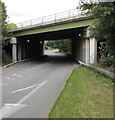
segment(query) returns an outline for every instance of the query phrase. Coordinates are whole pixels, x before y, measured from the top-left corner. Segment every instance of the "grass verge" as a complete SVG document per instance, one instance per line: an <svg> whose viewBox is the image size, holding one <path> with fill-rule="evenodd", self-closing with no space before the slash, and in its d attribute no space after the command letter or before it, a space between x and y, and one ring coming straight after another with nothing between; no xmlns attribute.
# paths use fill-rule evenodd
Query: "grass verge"
<svg viewBox="0 0 115 120"><path fill-rule="evenodd" d="M115 74L115 69L112 69L115 67L111 66L107 67L109 66L103 66L103 65L99 63L97 64L91 64L92 66L97 67L103 69L107 71Z"/></svg>
<svg viewBox="0 0 115 120"><path fill-rule="evenodd" d="M67 82L65 87L61 94L58 98L54 106L49 114L49 118L113 118L113 84L111 80L107 78L106 78L98 73L95 73L95 72L84 67L80 67L74 69L70 77Z"/></svg>

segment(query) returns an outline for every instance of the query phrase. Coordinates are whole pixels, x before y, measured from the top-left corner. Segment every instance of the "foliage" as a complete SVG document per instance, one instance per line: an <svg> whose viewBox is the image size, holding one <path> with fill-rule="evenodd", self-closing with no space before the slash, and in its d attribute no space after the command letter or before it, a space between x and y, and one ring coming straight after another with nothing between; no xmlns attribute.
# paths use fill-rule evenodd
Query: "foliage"
<svg viewBox="0 0 115 120"><path fill-rule="evenodd" d="M3 47L8 44L10 36L7 29L7 22L6 21L7 17L6 8L4 2L1 2L0 0L0 25L2 33L1 36L2 43L2 47Z"/></svg>
<svg viewBox="0 0 115 120"><path fill-rule="evenodd" d="M8 64L12 62L11 57L7 52L3 51L2 52L2 65L4 65Z"/></svg>
<svg viewBox="0 0 115 120"><path fill-rule="evenodd" d="M46 49L51 48L49 49L54 49L58 48L60 52L63 52L67 54L71 54L71 40L67 39L63 39L65 40L60 40L48 41L46 42L45 47Z"/></svg>
<svg viewBox="0 0 115 120"><path fill-rule="evenodd" d="M87 11L86 14L93 17L96 17L96 19L95 23L91 26L89 30L91 31L90 34L91 32L91 37L96 37L98 39L106 41L103 43L101 43L101 49L100 47L101 55L101 61L105 63L104 64L109 66L113 64L114 63L115 63L114 59L112 58L115 58L115 49L113 45L114 45L115 41L114 42L115 34L114 35L115 27L115 2L101 2L89 1L91 2L83 1L81 0L80 7L83 10Z"/></svg>
<svg viewBox="0 0 115 120"><path fill-rule="evenodd" d="M9 23L8 25L7 23L7 28L9 31L14 29L17 28L16 24L14 23Z"/></svg>
<svg viewBox="0 0 115 120"><path fill-rule="evenodd" d="M55 41L46 41L45 44L45 49L55 49L55 44L54 46Z"/></svg>
<svg viewBox="0 0 115 120"><path fill-rule="evenodd" d="M100 45L101 43L101 47L98 48L100 49L101 61L102 65L107 66L108 66L108 67L112 65L113 61L113 57L108 51L109 47L108 49L108 45L107 44L106 46L107 42L101 42Z"/></svg>

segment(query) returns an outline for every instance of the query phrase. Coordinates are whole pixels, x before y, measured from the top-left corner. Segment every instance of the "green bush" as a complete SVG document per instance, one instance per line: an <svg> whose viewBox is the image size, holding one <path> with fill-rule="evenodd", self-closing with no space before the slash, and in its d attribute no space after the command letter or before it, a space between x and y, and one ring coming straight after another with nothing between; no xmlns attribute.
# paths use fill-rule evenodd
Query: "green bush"
<svg viewBox="0 0 115 120"><path fill-rule="evenodd" d="M2 65L4 65L8 64L12 62L11 57L12 56L8 55L5 51L2 51Z"/></svg>
<svg viewBox="0 0 115 120"><path fill-rule="evenodd" d="M101 59L101 63L103 66L107 66L108 67L113 65L113 58L111 57L104 57L102 58Z"/></svg>
<svg viewBox="0 0 115 120"><path fill-rule="evenodd" d="M108 67L113 65L114 61L112 53L111 55L109 51L110 50L107 42L101 42L100 45L99 50L100 48L101 59L100 60L102 65L104 66L108 66Z"/></svg>

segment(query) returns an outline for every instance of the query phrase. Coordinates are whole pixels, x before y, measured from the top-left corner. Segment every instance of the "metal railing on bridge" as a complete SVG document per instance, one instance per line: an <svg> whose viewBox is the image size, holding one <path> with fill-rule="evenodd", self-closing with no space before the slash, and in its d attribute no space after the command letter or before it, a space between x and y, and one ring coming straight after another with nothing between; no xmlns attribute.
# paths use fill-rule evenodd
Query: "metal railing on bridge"
<svg viewBox="0 0 115 120"><path fill-rule="evenodd" d="M49 24L63 21L72 19L77 18L83 17L81 16L84 15L85 12L80 10L81 9L73 9L75 10L64 11L66 12L57 13L52 15L46 16L39 18L34 19L19 23L16 24L16 27L13 28L13 30L18 30L26 28L30 28L36 26L46 25Z"/></svg>

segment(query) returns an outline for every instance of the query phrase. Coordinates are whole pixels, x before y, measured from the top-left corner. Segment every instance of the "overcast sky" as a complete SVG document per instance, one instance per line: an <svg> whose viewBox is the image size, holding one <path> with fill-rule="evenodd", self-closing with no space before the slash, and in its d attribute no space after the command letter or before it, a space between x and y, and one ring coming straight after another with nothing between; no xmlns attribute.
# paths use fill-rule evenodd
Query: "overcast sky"
<svg viewBox="0 0 115 120"><path fill-rule="evenodd" d="M16 23L22 22L24 21L37 18L52 14L62 12L67 10L76 9L76 6L80 5L79 4L79 0L3 0L1 1L5 2L7 13L9 17L8 19L11 24L11 22Z"/></svg>

